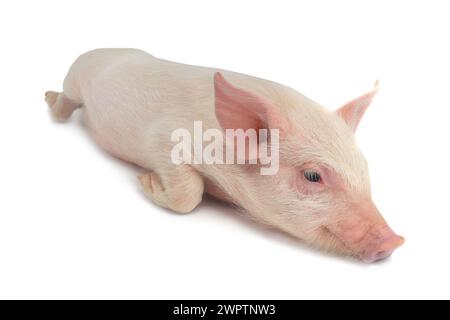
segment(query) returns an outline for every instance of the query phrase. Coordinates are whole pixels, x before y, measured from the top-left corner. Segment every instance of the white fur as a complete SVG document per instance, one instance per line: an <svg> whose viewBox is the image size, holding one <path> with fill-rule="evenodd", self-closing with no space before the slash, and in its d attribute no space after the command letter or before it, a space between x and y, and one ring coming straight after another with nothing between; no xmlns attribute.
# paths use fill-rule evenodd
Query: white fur
<svg viewBox="0 0 450 320"><path fill-rule="evenodd" d="M338 239L321 228L328 217L329 212L347 210L346 203L327 192L310 196L301 194L293 187L296 168L310 162L325 165L333 170L343 181L350 194L356 194L362 197L370 197L370 189L366 162L354 142L353 132L340 117L300 94L292 89L273 82L237 73L220 70L224 77L235 86L249 91L263 98L281 110L282 115L290 120L292 127L288 137L281 141L280 156L282 167L276 176L262 176L255 170L247 166L231 165L208 165L176 166L171 163L170 157L173 144L170 140L171 132L179 127L192 130L194 121L201 120L205 128L221 128L215 116L213 76L217 69L193 66L161 60L139 50L131 49L98 49L80 56L72 66L64 82L64 91L57 96L53 92L46 95L56 119L65 120L76 107L82 106L84 119L95 140L106 150L118 157L147 169L149 173L140 177L145 192L155 203L179 212L190 212L200 203L204 190L239 206L259 221L277 227L318 246L339 251L348 251Z"/></svg>

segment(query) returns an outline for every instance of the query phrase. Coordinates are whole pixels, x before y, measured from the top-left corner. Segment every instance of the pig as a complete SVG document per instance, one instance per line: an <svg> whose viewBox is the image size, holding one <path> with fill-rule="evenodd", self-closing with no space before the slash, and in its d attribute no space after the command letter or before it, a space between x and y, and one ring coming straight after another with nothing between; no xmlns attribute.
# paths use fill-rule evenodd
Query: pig
<svg viewBox="0 0 450 320"><path fill-rule="evenodd" d="M294 90L274 82L226 70L188 65L159 59L139 49L97 49L81 55L70 68L63 84L63 92L48 91L45 95L51 114L56 121L66 121L77 108L82 108L82 119L96 143L114 156L137 165L145 170L139 179L144 194L156 204L179 213L188 213L197 207L206 193L236 206L261 223L281 230L316 248L329 252L356 257L368 263L386 258L404 242L404 238L393 232L372 201L367 162L355 142L354 133L362 117L378 90L378 84L367 93L347 103L336 111L330 111ZM170 133L179 128L192 130L192 122L202 120L204 127L223 131L227 129L277 129L279 133L279 169L275 175L262 175L259 170L260 164L212 164L172 163L170 154L174 144Z"/></svg>

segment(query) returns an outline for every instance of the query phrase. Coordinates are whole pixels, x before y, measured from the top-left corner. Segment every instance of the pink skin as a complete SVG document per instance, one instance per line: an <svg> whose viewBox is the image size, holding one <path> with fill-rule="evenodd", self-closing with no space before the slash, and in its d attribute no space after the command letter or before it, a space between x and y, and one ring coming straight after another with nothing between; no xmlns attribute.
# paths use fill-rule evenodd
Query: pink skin
<svg viewBox="0 0 450 320"><path fill-rule="evenodd" d="M394 251L404 243L404 238L395 234L387 224L371 199L367 197L362 196L350 202L348 209L348 214L342 213L337 219L335 224L328 226L328 229L338 238L351 250L357 254L363 261L368 263L383 259L390 256ZM373 90L351 101L339 109L338 113L355 132L362 117L378 91L378 80ZM327 181L327 183L335 186L339 186L342 191L343 183L337 183L338 178L334 177L334 181ZM332 173L327 176L334 176ZM346 191L347 195L350 192Z"/></svg>
<svg viewBox="0 0 450 320"><path fill-rule="evenodd" d="M289 130L289 122L281 116L276 108L256 95L236 87L225 80L221 73L217 72L214 77L215 96L216 110L215 108L217 118L220 124L223 129L241 129L246 130L251 128L255 129L264 128L278 128L280 131L280 137L283 137L284 133Z"/></svg>
<svg viewBox="0 0 450 320"><path fill-rule="evenodd" d="M258 221L280 229L318 248L339 253L356 255L368 262L387 257L404 239L394 234L371 201L367 164L354 139L354 131L376 92L377 88L345 105L336 112L331 112L294 90L274 82L224 70L225 77L214 69L182 65L157 59L139 50L125 49L101 49L84 54L73 64L65 80L63 93L49 92L46 99L56 120L66 120L76 108L82 107L86 124L100 145L115 156L138 165L147 171L140 179L145 194L158 205L180 213L191 212L200 202L205 191L239 206ZM269 156L248 151L244 158L248 164L191 164L175 165L171 159L173 143L169 143L170 131L180 128L189 128L197 120L202 120L207 128L222 129L265 129L269 131L269 146L280 147ZM266 159L272 160L279 155L274 175L262 175L260 171ZM315 170L322 177L314 183L304 177L304 170ZM253 141L252 147L261 146L261 141ZM272 129L279 129L279 146L276 133Z"/></svg>
<svg viewBox="0 0 450 320"><path fill-rule="evenodd" d="M346 104L337 111L338 113L355 132L362 117L371 103L378 91L379 81L375 81L375 86L373 90L351 101Z"/></svg>
<svg viewBox="0 0 450 320"><path fill-rule="evenodd" d="M284 158L279 158L283 166L272 182L277 185L281 185L283 180L291 181L290 186L301 200L296 208L299 216L312 214L314 218L301 220L280 227L301 238L306 235L313 244L322 234L322 239L329 243L335 243L335 251L356 255L365 262L370 263L390 256L394 250L403 244L404 239L393 232L379 212L371 199L370 191L357 191L331 168L312 162L293 167L283 163ZM297 136L303 132L292 132L289 120L283 117L278 107L250 92L236 87L226 81L220 73L216 73L214 79L216 102L216 116L223 129L240 129L279 128L282 137ZM373 90L351 101L336 112L354 132L363 116L378 90L378 81ZM311 238L302 231L298 232L295 223L302 224L309 224L317 230L322 231ZM320 181L316 182L308 181L304 175L305 170L311 170L320 174ZM215 194L221 198L227 198L222 195L207 187L210 193ZM317 207L310 204L318 202ZM286 200L281 206L290 202ZM339 152L349 152L345 149ZM296 198L290 199L295 202Z"/></svg>
<svg viewBox="0 0 450 320"><path fill-rule="evenodd" d="M353 252L359 256L363 261L369 263L389 257L393 253L395 249L401 246L404 242L404 238L395 234L385 221L373 203L371 199L366 199L351 205L352 209L349 213L339 213L337 218L327 228Z"/></svg>
<svg viewBox="0 0 450 320"><path fill-rule="evenodd" d="M395 234L385 221L373 202L369 197L362 195L354 195L345 185L337 175L330 169L314 164L306 164L298 170L296 185L300 193L308 195L323 193L331 194L332 199L338 203L345 205L335 207L333 211L324 213L325 217L323 225L325 229L342 242L345 247L351 252L367 263L374 262L388 257L399 247L404 243L404 238ZM311 182L306 179L303 174L305 170L312 170L319 173L322 179L318 182Z"/></svg>

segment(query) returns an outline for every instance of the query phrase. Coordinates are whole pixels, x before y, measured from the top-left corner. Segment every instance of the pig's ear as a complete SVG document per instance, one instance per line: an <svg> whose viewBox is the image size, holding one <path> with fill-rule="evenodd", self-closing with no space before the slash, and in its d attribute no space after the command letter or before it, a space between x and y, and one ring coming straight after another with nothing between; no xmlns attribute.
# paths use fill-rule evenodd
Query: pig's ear
<svg viewBox="0 0 450 320"><path fill-rule="evenodd" d="M358 125L368 107L371 103L374 97L378 91L379 85L378 79L373 89L369 92L349 102L336 111L345 121L352 129L354 131L356 131Z"/></svg>
<svg viewBox="0 0 450 320"><path fill-rule="evenodd" d="M220 72L216 72L214 76L215 100L215 111L218 120L223 129L241 129L246 130L251 128L256 130L261 129L279 129L280 137L282 137L287 128L288 123L284 117L280 115L278 108L257 95L243 89L238 88L229 83Z"/></svg>

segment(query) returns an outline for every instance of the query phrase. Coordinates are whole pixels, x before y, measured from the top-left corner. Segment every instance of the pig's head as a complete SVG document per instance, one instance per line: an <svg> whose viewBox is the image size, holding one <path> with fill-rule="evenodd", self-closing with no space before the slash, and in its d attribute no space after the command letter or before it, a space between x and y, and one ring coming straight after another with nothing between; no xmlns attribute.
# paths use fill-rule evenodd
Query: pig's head
<svg viewBox="0 0 450 320"><path fill-rule="evenodd" d="M404 239L393 232L376 207L371 198L370 182L366 160L354 141L354 133L362 117L377 91L377 86L370 92L353 100L334 112L330 112L294 92L287 91L290 97L280 98L275 102L243 89L237 87L227 81L219 72L215 76L216 116L223 129L276 128L280 130L279 170L276 175L261 176L258 170L246 170L247 174L245 187L250 195L246 200L250 204L240 203L263 220L282 229L314 246L330 251L357 256L366 262L372 262L390 256L395 249L403 244Z"/></svg>

